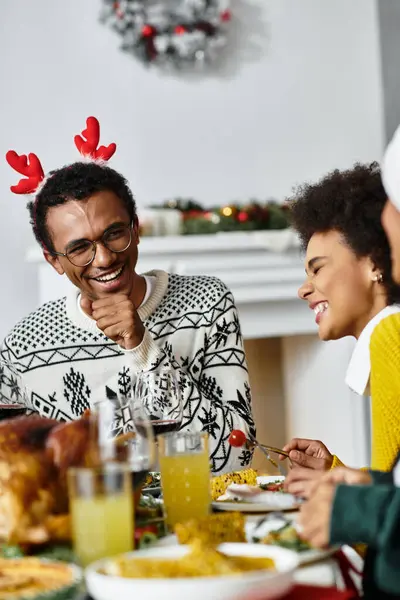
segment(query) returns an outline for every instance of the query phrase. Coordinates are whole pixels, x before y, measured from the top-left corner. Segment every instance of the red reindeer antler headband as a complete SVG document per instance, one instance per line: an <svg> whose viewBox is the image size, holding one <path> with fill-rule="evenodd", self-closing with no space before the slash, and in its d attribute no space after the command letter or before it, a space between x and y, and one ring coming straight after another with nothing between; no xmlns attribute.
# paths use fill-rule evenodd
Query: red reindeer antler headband
<svg viewBox="0 0 400 600"><path fill-rule="evenodd" d="M17 194L30 194L35 192L40 184L46 178L41 164L36 154L30 153L28 156L24 155L18 155L15 151L11 150L6 153L6 159L9 165L17 172L25 176L25 178L20 179L17 185L11 186L11 191ZM98 121L95 117L91 116L86 119L86 129L81 132L81 135L76 135L74 139L76 147L81 155L92 159L96 161L100 160L107 161L112 157L116 150L116 144L112 143L106 147L104 146L97 147L100 137L100 126Z"/></svg>
<svg viewBox="0 0 400 600"><path fill-rule="evenodd" d="M41 163L36 154L30 153L28 156L24 155L19 156L15 151L11 150L6 153L6 159L9 165L16 171L26 177L19 180L18 184L10 187L11 191L17 194L30 194L35 191L45 176Z"/></svg>
<svg viewBox="0 0 400 600"><path fill-rule="evenodd" d="M116 143L111 143L108 147L101 146L97 149L100 138L100 126L98 120L92 116L87 118L86 125L86 129L81 132L81 135L75 135L74 140L75 144L80 154L91 157L93 159L108 161L112 157L116 150Z"/></svg>

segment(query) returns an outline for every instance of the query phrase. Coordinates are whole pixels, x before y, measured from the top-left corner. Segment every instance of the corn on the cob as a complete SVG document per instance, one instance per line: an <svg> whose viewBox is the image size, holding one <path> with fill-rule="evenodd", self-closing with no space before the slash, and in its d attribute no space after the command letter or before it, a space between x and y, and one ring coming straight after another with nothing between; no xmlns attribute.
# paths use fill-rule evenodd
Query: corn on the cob
<svg viewBox="0 0 400 600"><path fill-rule="evenodd" d="M228 486L232 483L255 485L257 484L257 472L250 468L240 471L238 471L218 476L211 479L211 495L213 501L217 500L220 496L224 494Z"/></svg>
<svg viewBox="0 0 400 600"><path fill-rule="evenodd" d="M227 542L245 542L245 519L242 513L218 513L199 519L193 519L185 523L175 525L175 532L180 544L186 544L194 542L199 542L212 546Z"/></svg>

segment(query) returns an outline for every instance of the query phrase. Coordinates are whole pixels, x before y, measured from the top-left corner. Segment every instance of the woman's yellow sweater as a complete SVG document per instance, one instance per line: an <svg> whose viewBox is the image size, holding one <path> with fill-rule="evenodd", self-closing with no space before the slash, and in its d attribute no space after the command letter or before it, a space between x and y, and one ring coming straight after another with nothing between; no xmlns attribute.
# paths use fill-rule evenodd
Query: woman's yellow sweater
<svg viewBox="0 0 400 600"><path fill-rule="evenodd" d="M370 358L371 364L370 381L371 399L372 443L371 468L374 470L389 471L392 467L400 447L400 313L396 313L385 318L377 325L372 334L370 342Z"/></svg>
<svg viewBox="0 0 400 600"><path fill-rule="evenodd" d="M371 403L372 438L371 469L375 471L387 471L391 470L400 448L400 312L388 316L377 324L371 336L370 343L370 381ZM364 558L367 546L358 544L353 548ZM344 465L335 455L331 468Z"/></svg>
<svg viewBox="0 0 400 600"><path fill-rule="evenodd" d="M371 336L370 343L370 381L371 405L372 439L371 468L372 470L387 471L391 469L400 449L400 312L388 316L378 323ZM331 468L344 466L338 457L334 456Z"/></svg>

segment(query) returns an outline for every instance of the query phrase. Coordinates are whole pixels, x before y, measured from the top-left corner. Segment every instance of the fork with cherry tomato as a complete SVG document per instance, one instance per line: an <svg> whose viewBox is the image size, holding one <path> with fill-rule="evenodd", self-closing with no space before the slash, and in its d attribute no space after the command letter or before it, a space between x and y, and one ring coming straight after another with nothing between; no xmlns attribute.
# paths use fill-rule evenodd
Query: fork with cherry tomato
<svg viewBox="0 0 400 600"><path fill-rule="evenodd" d="M257 447L266 457L268 461L272 463L276 467L277 467L282 475L285 474L280 464L277 464L270 456L270 452L283 456L287 458L290 457L288 453L280 449L274 447L261 444L256 440L247 438L244 432L240 430L232 430L232 431L228 439L229 444L233 447L243 447L247 449L253 449Z"/></svg>

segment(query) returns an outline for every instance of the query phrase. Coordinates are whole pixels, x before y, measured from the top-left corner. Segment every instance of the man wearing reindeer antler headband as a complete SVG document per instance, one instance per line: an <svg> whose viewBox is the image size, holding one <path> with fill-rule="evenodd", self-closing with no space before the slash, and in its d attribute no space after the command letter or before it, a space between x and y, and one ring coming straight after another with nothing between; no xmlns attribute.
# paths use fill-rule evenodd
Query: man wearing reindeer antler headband
<svg viewBox="0 0 400 600"><path fill-rule="evenodd" d="M61 275L66 274L75 287L67 297L47 303L17 324L2 344L2 357L16 364L23 373L30 393L30 408L44 416L62 420L76 419L99 398L115 397L129 388L131 376L142 371L171 366L177 371L184 398L183 429L208 431L213 472L219 472L248 464L250 453L235 454L227 442L230 430L241 429L254 435L247 369L238 318L232 295L223 283L214 277L170 275L159 270L140 275L135 272L138 255L138 222L135 202L125 179L106 164L116 150L116 144L98 147L100 133L99 122L93 117L88 117L86 130L75 138L75 144L85 159L45 175L39 160L34 154L18 156L13 150L7 153L7 162L24 177L11 190L18 194L36 194L28 206L35 237L42 247L45 259Z"/></svg>

